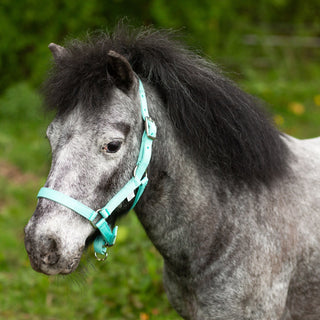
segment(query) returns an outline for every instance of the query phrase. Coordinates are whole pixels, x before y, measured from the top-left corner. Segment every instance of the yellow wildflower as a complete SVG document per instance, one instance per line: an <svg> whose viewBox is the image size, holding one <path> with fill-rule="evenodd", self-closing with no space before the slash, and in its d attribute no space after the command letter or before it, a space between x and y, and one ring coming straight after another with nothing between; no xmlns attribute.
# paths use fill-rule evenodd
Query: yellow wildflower
<svg viewBox="0 0 320 320"><path fill-rule="evenodd" d="M301 115L305 113L305 109L304 105L298 102L291 102L290 104L289 102L289 107L290 111L296 115Z"/></svg>
<svg viewBox="0 0 320 320"><path fill-rule="evenodd" d="M143 312L141 313L140 314L140 320L149 320L150 318L148 314Z"/></svg>
<svg viewBox="0 0 320 320"><path fill-rule="evenodd" d="M320 94L319 94L314 97L314 101L317 106L320 106Z"/></svg>

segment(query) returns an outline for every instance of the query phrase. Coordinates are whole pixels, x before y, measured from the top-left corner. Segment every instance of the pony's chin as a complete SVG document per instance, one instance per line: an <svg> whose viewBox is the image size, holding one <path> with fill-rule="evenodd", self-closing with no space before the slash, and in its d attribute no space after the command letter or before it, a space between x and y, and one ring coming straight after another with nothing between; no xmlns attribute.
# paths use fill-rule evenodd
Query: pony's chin
<svg viewBox="0 0 320 320"><path fill-rule="evenodd" d="M40 270L35 270L49 276L58 275L68 275L72 273L76 270L79 265L80 261L80 259L77 261L75 261L71 263L71 265L66 266L68 267L62 267L64 266L59 267L59 266L51 268L47 266L42 267Z"/></svg>

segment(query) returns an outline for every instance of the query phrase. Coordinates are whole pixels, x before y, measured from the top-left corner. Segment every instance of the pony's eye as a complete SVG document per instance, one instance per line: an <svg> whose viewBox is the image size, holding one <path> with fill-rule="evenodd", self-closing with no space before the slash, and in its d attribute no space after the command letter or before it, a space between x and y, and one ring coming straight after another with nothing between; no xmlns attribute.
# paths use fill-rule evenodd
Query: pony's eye
<svg viewBox="0 0 320 320"><path fill-rule="evenodd" d="M115 153L120 149L122 142L120 141L113 141L111 142L103 145L102 148L103 151L109 153Z"/></svg>

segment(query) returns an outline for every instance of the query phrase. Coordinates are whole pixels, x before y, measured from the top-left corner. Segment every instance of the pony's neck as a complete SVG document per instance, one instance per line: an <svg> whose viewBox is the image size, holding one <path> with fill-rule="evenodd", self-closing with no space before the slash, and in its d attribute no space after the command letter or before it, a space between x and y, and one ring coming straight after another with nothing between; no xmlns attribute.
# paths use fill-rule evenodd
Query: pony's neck
<svg viewBox="0 0 320 320"><path fill-rule="evenodd" d="M220 181L209 169L203 168L191 157L187 147L179 144L174 132L174 128L159 104L159 99L154 95L150 96L149 90L149 103L150 113L158 125L158 138L154 143L154 147L151 163L148 171L149 183L144 194L136 208L136 212L149 237L164 258L166 265L170 265L177 272L188 275L198 271L192 269L194 265L193 261L200 258L199 253L208 250L212 251L207 259L212 259L212 252L219 254L218 250L213 250L212 246L219 246L212 235L208 241L208 235L219 234L220 217L218 205L222 201L218 199L219 195ZM201 268L203 264L208 266L208 261L202 261L201 265L197 262L197 268Z"/></svg>

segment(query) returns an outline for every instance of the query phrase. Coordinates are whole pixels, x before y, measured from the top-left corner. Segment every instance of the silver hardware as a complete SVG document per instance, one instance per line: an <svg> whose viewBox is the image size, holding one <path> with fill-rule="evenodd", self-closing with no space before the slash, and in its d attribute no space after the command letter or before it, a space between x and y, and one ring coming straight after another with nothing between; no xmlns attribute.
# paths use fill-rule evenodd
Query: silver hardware
<svg viewBox="0 0 320 320"><path fill-rule="evenodd" d="M136 172L138 168L138 164L134 169L133 174L134 177L136 177ZM146 171L143 176L143 177L147 177L147 171Z"/></svg>
<svg viewBox="0 0 320 320"><path fill-rule="evenodd" d="M152 122L154 125L154 122L152 118L148 116L146 116L145 119L145 130L147 137L153 140L156 139L156 136L152 136L149 131L149 127L148 122Z"/></svg>
<svg viewBox="0 0 320 320"><path fill-rule="evenodd" d="M95 217L95 219L98 215L99 214L103 217L100 212L102 209L101 208L95 211L97 213ZM97 227L94 223L94 222L90 220L90 223L94 229L97 229Z"/></svg>
<svg viewBox="0 0 320 320"><path fill-rule="evenodd" d="M133 174L134 177L136 177L136 172L138 168L138 164L134 169Z"/></svg>
<svg viewBox="0 0 320 320"><path fill-rule="evenodd" d="M94 253L95 255L96 260L100 262L105 261L108 256L108 254L106 251L105 255L99 254L97 254L96 252Z"/></svg>

